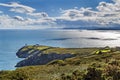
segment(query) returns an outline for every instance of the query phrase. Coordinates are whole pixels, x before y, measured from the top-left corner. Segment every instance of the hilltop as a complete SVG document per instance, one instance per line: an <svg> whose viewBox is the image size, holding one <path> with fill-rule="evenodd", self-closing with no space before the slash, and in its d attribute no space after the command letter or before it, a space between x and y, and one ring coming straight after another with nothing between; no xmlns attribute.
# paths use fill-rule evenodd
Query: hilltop
<svg viewBox="0 0 120 80"><path fill-rule="evenodd" d="M18 50L19 51L15 54L20 58L25 58L25 59L19 62L16 66L17 67L27 66L34 65L43 65L48 63L54 60L65 60L66 58L70 58L74 57L78 55L85 55L91 53L96 50L98 49L96 48L90 48L92 49L88 48L64 48L54 47L39 45L27 45L29 46L25 46Z"/></svg>

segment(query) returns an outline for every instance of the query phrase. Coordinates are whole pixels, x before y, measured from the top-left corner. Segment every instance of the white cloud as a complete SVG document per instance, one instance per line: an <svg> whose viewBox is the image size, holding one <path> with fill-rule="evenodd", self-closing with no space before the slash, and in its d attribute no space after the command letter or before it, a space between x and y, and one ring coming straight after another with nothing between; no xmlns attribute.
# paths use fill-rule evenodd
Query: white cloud
<svg viewBox="0 0 120 80"><path fill-rule="evenodd" d="M24 19L20 16L14 16L13 18L20 21L24 21Z"/></svg>
<svg viewBox="0 0 120 80"><path fill-rule="evenodd" d="M20 16L17 16L11 17L8 15L3 15L5 14L1 15L0 16L0 29L34 29L32 28L36 29L40 29L51 28L55 28L54 24L55 26L54 19L50 18L46 17L48 18L41 19L27 18L28 17L24 18Z"/></svg>
<svg viewBox="0 0 120 80"><path fill-rule="evenodd" d="M76 19L74 20L80 19L84 17L93 17L94 15L94 18L97 14L97 12L96 11L92 11L91 8L81 8L79 9L74 9L62 10L62 14L61 17L67 18L72 20Z"/></svg>
<svg viewBox="0 0 120 80"><path fill-rule="evenodd" d="M19 13L31 13L35 11L35 9L31 7L20 4L16 2L12 2L8 4L0 3L0 6L11 7L10 11L16 12Z"/></svg>
<svg viewBox="0 0 120 80"><path fill-rule="evenodd" d="M8 10L13 12L26 14L33 17L40 18L48 17L48 14L44 12L41 12L35 13L36 9L32 8L33 7L26 6L16 2L12 2L8 4L0 3L0 6L9 7L11 8Z"/></svg>
<svg viewBox="0 0 120 80"><path fill-rule="evenodd" d="M13 16L6 15L4 14L0 15L0 29L3 28L18 28L16 29L21 28L25 28L23 29L28 28L29 30L29 26L31 28L36 28L34 29L38 28L40 29L54 27L55 23L54 21L55 21L53 18L49 17L47 13L43 12L41 12L35 13L35 9L31 7L27 6L14 2L8 4L0 3L0 6L10 7L10 10L8 11L12 11L16 13L17 11L17 13L21 13L25 15L24 17L20 16L18 15L20 14L15 14L15 16L11 17Z"/></svg>
<svg viewBox="0 0 120 80"><path fill-rule="evenodd" d="M48 17L48 14L44 12L36 12L38 13L34 12L37 10L31 7L27 6L26 6L16 2L12 2L7 4L1 3L0 2L0 6L9 7L11 8L8 10L16 13L21 13L28 16L29 15L31 17L40 18L44 18Z"/></svg>
<svg viewBox="0 0 120 80"><path fill-rule="evenodd" d="M119 9L120 5L119 3L118 5L118 2L113 3L115 4L112 3L100 2L97 8L99 11L103 12L107 12L120 11L120 7Z"/></svg>
<svg viewBox="0 0 120 80"><path fill-rule="evenodd" d="M28 13L28 15L38 18L44 18L48 17L48 14L44 12L41 12L37 13Z"/></svg>
<svg viewBox="0 0 120 80"><path fill-rule="evenodd" d="M83 8L83 7L79 9L78 7L74 7L73 9L69 9L65 10L61 9L61 15L56 17L49 17L49 15L45 12L39 12L35 13L36 9L35 9L31 7L27 6L14 2L8 4L0 3L0 6L10 7L10 9L9 11L20 13L24 14L24 17L17 14L13 17L12 17L8 15L0 15L0 29L3 25L5 28L9 27L9 28L13 27L15 28L17 26L21 26L21 28L31 26L37 27L36 26L40 28L43 26L46 28L50 27L53 28L55 26L61 26L65 28L84 28L86 29L91 28L89 29L100 27L98 28L102 27L102 28L119 26L120 24L120 0L113 0L113 3L101 2L99 4L96 8L98 10L93 10L93 9L89 7L90 8ZM1 13L3 13L2 11Z"/></svg>
<svg viewBox="0 0 120 80"><path fill-rule="evenodd" d="M111 0L114 2L118 4L120 3L120 0Z"/></svg>
<svg viewBox="0 0 120 80"><path fill-rule="evenodd" d="M114 0L114 2L113 3L101 2L99 4L96 8L98 10L92 10L92 8L79 8L81 9L76 8L64 10L63 9L61 10L62 12L61 16L60 16L56 18L57 20L56 22L60 24L58 25L64 25L66 29L67 28L74 28L79 27L77 28L83 27L90 28L88 27L92 28L91 27L95 28L100 27L106 28L107 27L116 27L117 25L117 28L120 24L120 0Z"/></svg>

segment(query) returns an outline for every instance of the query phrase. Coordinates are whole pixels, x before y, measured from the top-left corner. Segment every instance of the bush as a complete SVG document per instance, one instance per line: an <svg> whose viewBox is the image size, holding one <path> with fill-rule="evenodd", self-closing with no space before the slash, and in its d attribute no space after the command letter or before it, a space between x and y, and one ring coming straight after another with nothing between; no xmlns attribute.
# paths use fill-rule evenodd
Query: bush
<svg viewBox="0 0 120 80"><path fill-rule="evenodd" d="M91 67L87 69L87 74L84 75L84 80L104 80L102 77L102 70L95 68Z"/></svg>
<svg viewBox="0 0 120 80"><path fill-rule="evenodd" d="M111 65L119 66L119 61L113 59L108 63Z"/></svg>
<svg viewBox="0 0 120 80"><path fill-rule="evenodd" d="M83 74L83 72L81 72L78 70L74 71L71 75L62 74L61 76L61 80L82 80Z"/></svg>
<svg viewBox="0 0 120 80"><path fill-rule="evenodd" d="M91 67L98 68L102 67L102 65L98 63L94 62L88 67Z"/></svg>
<svg viewBox="0 0 120 80"><path fill-rule="evenodd" d="M120 67L115 65L109 65L105 68L104 73L104 74L107 80L110 80L107 78L111 77L112 80L120 80Z"/></svg>
<svg viewBox="0 0 120 80"><path fill-rule="evenodd" d="M17 71L13 72L13 74L11 75L11 79L14 80L28 80L28 76L25 72L21 71Z"/></svg>
<svg viewBox="0 0 120 80"><path fill-rule="evenodd" d="M15 71L0 71L0 80L30 80L28 75L26 75L28 74L23 71L17 70Z"/></svg>

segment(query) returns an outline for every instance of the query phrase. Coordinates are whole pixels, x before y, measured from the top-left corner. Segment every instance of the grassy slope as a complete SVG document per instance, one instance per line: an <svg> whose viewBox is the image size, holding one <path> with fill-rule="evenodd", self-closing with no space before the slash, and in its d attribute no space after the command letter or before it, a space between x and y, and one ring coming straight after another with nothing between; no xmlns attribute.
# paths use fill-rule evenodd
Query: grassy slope
<svg viewBox="0 0 120 80"><path fill-rule="evenodd" d="M0 74L0 80L57 80L57 79L59 80L61 74L68 74L68 75L75 71L76 70L78 70L83 71L87 69L90 64L95 63L103 64L103 65L107 64L107 62L111 61L109 60L115 59L119 61L120 59L120 53L119 51L115 52L108 53L102 54L97 55L93 54L97 49L98 51L98 48L75 48L77 49L73 48L51 48L44 52L48 53L52 52L61 53L70 53L77 54L76 57L70 58L67 59L63 61L64 60L55 60L45 65L37 66L32 66L19 68L14 71L1 71ZM40 47L38 49L42 50L40 48Z"/></svg>
<svg viewBox="0 0 120 80"><path fill-rule="evenodd" d="M29 55L30 54L33 52L35 51L33 50L38 50L43 52L45 54L53 53L62 54L68 53L73 54L77 54L78 55L79 54L90 53L96 50L98 50L98 48L62 48L56 47L44 46L40 46L30 45L28 46L23 47L20 51L22 52L27 51L28 51Z"/></svg>

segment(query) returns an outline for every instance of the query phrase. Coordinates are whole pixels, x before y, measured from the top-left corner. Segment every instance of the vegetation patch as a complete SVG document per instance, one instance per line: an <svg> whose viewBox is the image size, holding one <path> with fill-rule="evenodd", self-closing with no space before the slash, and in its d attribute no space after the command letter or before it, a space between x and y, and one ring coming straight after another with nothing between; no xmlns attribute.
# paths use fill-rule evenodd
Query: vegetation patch
<svg viewBox="0 0 120 80"><path fill-rule="evenodd" d="M16 70L10 71L0 71L0 80L120 80L120 52L118 47L116 48L108 48L110 49L102 48L65 48L49 47L45 47L40 50L44 50L43 51L45 55L55 52L54 53L62 54L71 53L76 55L76 56L69 58L67 58L63 60L58 60L60 59L53 60L47 64L43 65L29 66L17 68ZM34 45L34 48L30 46L29 49L33 49L29 51L31 52L29 53L35 52L33 51L37 49ZM96 51L100 51L99 50L103 51L102 54L95 54ZM39 45L38 47L40 47ZM26 48L25 50L27 50Z"/></svg>

